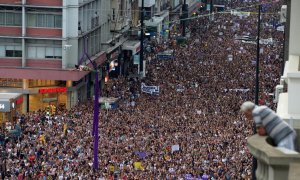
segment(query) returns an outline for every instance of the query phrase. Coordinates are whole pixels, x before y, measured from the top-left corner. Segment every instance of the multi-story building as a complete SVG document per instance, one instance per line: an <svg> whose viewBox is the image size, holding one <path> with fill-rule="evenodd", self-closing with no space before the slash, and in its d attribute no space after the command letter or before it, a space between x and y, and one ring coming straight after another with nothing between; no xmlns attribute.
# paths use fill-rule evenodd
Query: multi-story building
<svg viewBox="0 0 300 180"><path fill-rule="evenodd" d="M87 98L92 97L93 81L93 73L85 72L81 72L74 70L74 66L78 64L80 60L87 65L91 65L85 56L82 56L85 42L87 42L86 53L91 57L92 61L96 62L98 67L106 60L106 50L114 45L107 46L106 42L112 39L110 31L110 10L111 2L106 0L0 0L0 93L16 93L22 96L11 96L19 99L7 99L11 102L19 102L17 107L20 112L34 111L39 109L43 109L51 105L57 107L61 105L70 108L79 101Z"/></svg>

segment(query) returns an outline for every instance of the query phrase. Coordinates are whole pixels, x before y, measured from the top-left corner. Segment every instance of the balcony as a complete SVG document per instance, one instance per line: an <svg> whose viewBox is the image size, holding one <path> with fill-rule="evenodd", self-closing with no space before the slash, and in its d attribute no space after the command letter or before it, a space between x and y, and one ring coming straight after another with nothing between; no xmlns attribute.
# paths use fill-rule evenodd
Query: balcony
<svg viewBox="0 0 300 180"><path fill-rule="evenodd" d="M300 166L300 154L294 151L284 151L270 145L267 141L268 138L265 136L254 135L248 139L248 146L249 150L253 156L257 159L257 165L256 176L257 180L281 180L285 179L294 180L298 179L299 175L299 171L298 167ZM300 130L299 128L296 133L299 134ZM299 142L299 138L298 136L297 142Z"/></svg>

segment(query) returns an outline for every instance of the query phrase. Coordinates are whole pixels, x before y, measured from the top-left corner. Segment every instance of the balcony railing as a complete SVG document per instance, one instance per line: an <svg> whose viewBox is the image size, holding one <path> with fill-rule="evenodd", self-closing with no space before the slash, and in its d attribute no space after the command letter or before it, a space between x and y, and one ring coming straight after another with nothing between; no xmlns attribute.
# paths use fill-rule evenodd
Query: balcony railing
<svg viewBox="0 0 300 180"><path fill-rule="evenodd" d="M283 151L271 145L267 141L268 137L264 136L254 135L248 139L248 146L249 150L253 156L257 159L257 165L256 176L257 180L273 180L294 179L299 178L295 175L299 169L295 169L300 165L300 153L293 151ZM298 140L299 142L299 137Z"/></svg>

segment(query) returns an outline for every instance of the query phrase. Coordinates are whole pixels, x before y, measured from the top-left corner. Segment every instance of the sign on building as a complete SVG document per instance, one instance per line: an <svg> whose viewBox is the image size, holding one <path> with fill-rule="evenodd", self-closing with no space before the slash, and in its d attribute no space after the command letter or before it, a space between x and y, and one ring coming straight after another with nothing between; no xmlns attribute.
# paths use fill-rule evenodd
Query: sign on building
<svg viewBox="0 0 300 180"><path fill-rule="evenodd" d="M8 101L0 101L0 112L10 112L10 102Z"/></svg>

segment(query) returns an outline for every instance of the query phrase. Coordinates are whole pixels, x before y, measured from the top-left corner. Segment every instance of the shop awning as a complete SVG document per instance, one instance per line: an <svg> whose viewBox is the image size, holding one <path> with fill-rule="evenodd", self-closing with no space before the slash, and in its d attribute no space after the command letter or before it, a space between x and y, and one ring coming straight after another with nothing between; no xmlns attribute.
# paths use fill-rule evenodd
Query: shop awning
<svg viewBox="0 0 300 180"><path fill-rule="evenodd" d="M30 68L12 67L8 67L0 66L0 76L1 78L22 79L45 80L57 80L68 81L66 80L74 81L78 81L90 72L87 71L78 71L74 69L54 69L38 68L40 69L34 68ZM90 58L94 62L96 62L97 66L105 62L106 58L106 54L105 52L101 52ZM92 67L92 63L90 63L86 66Z"/></svg>
<svg viewBox="0 0 300 180"><path fill-rule="evenodd" d="M61 80L68 81L66 80L77 81L84 77L89 72L83 72L72 70L51 69L42 69L24 68L4 67L0 67L0 77L2 78L23 79L44 80Z"/></svg>

